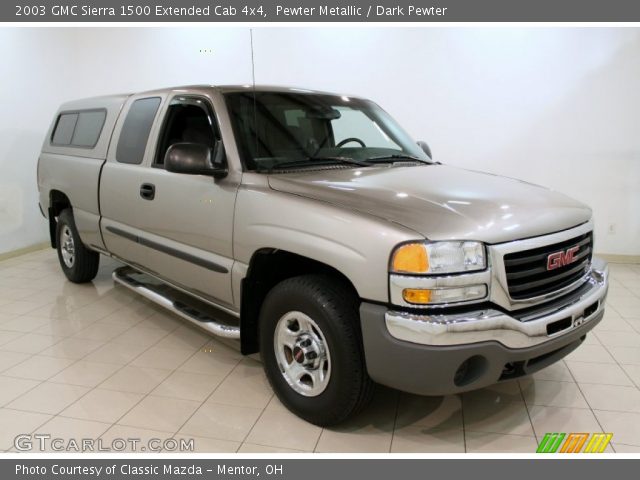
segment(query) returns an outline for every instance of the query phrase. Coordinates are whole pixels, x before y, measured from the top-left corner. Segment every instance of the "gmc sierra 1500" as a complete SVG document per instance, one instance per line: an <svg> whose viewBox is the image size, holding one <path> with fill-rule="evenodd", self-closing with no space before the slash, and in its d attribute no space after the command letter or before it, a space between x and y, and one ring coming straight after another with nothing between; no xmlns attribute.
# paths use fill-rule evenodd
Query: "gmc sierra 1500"
<svg viewBox="0 0 640 480"><path fill-rule="evenodd" d="M57 249L62 270L72 282L90 282L96 275L100 254L112 256L127 265L113 272L115 281L143 295L214 334L239 340L243 354L260 352L269 381L283 403L302 418L319 425L337 424L362 408L370 397L374 382L419 394L438 395L461 392L528 375L557 361L579 346L603 316L608 283L606 263L593 258L593 226L590 208L559 193L521 181L434 163L426 143L416 144L389 115L371 101L356 97L288 88L233 86L189 86L128 95L117 95L70 102L61 106L45 139L37 167L41 209L49 221L52 246Z"/></svg>

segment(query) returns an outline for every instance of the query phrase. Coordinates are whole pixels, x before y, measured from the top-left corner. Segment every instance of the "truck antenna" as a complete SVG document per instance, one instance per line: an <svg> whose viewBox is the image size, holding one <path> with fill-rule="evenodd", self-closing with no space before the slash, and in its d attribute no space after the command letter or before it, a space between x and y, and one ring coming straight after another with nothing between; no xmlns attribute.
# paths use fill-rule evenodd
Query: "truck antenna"
<svg viewBox="0 0 640 480"><path fill-rule="evenodd" d="M252 78L253 101L254 119L255 148L255 155L257 155L259 142L258 141L257 118L256 92L255 69L254 51L253 40L253 30L254 29L250 28L250 38L251 56Z"/></svg>

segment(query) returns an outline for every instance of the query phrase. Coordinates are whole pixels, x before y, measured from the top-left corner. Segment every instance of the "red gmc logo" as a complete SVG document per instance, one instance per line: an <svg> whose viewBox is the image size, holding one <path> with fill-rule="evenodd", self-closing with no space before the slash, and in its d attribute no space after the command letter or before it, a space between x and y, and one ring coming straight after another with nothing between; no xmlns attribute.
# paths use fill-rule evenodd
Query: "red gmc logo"
<svg viewBox="0 0 640 480"><path fill-rule="evenodd" d="M570 264L576 261L575 254L579 251L580 247L576 246L570 248L565 251L561 251L550 254L547 258L547 270L553 270Z"/></svg>

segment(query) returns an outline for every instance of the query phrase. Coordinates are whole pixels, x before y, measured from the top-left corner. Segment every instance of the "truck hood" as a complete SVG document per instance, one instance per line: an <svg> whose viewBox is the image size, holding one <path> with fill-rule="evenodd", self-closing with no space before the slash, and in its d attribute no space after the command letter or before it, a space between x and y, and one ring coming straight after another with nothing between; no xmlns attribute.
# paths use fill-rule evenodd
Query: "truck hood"
<svg viewBox="0 0 640 480"><path fill-rule="evenodd" d="M556 232L584 223L592 217L589 207L560 193L519 180L442 165L402 166L385 165L359 169L343 168L269 175L269 184L272 189L325 202L382 218L409 228L431 240L461 239L476 240L492 244Z"/></svg>

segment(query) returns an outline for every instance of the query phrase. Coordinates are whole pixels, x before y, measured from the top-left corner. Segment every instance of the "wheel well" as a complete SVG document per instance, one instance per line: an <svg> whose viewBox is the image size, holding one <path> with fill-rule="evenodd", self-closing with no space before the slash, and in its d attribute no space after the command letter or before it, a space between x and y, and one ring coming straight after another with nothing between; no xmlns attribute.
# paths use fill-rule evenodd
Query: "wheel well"
<svg viewBox="0 0 640 480"><path fill-rule="evenodd" d="M277 284L286 279L300 275L320 273L330 275L341 281L357 295L357 291L349 279L335 268L321 262L296 254L287 251L272 249L263 249L257 251L252 257L246 277L241 282L241 350L243 354L248 355L259 351L258 334L258 320L262 304L269 291Z"/></svg>
<svg viewBox="0 0 640 480"><path fill-rule="evenodd" d="M52 248L56 248L57 244L56 235L56 230L57 222L56 218L64 209L72 207L69 199L63 192L56 190L52 190L50 193L50 199L48 211L49 229L51 244Z"/></svg>

